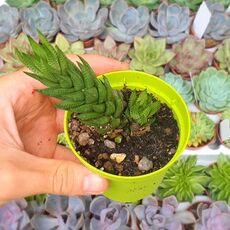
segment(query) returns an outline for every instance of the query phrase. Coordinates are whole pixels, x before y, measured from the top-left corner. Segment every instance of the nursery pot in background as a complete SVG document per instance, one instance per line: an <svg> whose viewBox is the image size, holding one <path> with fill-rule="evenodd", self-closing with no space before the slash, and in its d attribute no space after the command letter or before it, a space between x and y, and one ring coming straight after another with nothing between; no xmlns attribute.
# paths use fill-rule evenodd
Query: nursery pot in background
<svg viewBox="0 0 230 230"><path fill-rule="evenodd" d="M177 151L171 160L162 168L151 173L139 176L120 176L107 173L96 168L83 159L75 149L70 139L68 131L68 123L71 113L72 112L65 111L64 126L64 130L68 144L73 152L80 161L86 167L93 172L109 180L109 186L104 195L110 199L122 202L135 202L154 192L160 184L167 170L179 157L187 145L190 133L190 119L188 110L181 96L169 85L160 79L147 73L128 70L130 71L118 71L105 74L111 85L114 89L121 89L125 86L130 89L142 90L146 89L162 102L167 104L172 111L179 127L179 141ZM100 79L103 76L99 76Z"/></svg>

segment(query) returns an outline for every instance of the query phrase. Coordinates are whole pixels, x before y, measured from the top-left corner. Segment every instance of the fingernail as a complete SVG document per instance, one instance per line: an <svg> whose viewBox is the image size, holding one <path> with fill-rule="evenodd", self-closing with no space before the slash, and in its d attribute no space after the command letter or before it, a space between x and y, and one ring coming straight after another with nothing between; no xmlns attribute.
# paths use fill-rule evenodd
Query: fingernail
<svg viewBox="0 0 230 230"><path fill-rule="evenodd" d="M99 176L91 174L92 175L89 175L85 178L83 188L85 193L90 194L100 194L104 192L106 188L106 184L104 179L99 177Z"/></svg>

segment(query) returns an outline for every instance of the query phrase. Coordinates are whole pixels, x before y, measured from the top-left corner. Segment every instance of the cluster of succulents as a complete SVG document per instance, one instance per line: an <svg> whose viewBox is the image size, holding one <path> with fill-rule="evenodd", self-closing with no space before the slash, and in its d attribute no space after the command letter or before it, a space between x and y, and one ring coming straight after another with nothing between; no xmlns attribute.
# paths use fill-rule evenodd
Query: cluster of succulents
<svg viewBox="0 0 230 230"><path fill-rule="evenodd" d="M195 11L196 11L202 2L202 0L193 0L189 1L185 0L169 0L170 3L175 3L179 5L188 7L190 10Z"/></svg>
<svg viewBox="0 0 230 230"><path fill-rule="evenodd" d="M215 133L215 124L205 113L201 112L190 112L191 122L191 128L190 135L188 143L189 148L190 147L196 147L201 146L207 143L214 137Z"/></svg>
<svg viewBox="0 0 230 230"><path fill-rule="evenodd" d="M9 6L19 8L24 8L29 7L36 3L37 2L39 1L37 0L6 0L6 2Z"/></svg>

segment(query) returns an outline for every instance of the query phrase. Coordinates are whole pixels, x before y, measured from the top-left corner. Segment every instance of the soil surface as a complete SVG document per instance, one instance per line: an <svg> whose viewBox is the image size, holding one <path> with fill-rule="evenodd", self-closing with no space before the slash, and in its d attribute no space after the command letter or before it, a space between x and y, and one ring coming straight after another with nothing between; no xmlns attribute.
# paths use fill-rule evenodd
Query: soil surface
<svg viewBox="0 0 230 230"><path fill-rule="evenodd" d="M101 170L109 173L124 176L136 176L146 174L158 170L168 163L174 155L177 149L179 137L179 131L176 120L174 118L171 110L163 103L161 107L155 115L155 121L145 129L149 130L142 133L144 134L136 136L125 133L123 129L115 130L116 136L119 135L120 143L116 143L115 139L106 135L102 136L95 132L92 127L81 125L77 119L75 113L73 113L69 121L69 132L71 140L75 147L76 151L80 151L80 155L88 162L92 165ZM142 169L140 165L140 161L143 161L143 157L147 158L147 162L143 162L147 165L147 170ZM80 140L79 135L86 136L87 144ZM79 142L83 142L83 145L80 145ZM114 159L114 154L117 158ZM105 139L107 143L105 146ZM123 160L120 163L119 160Z"/></svg>

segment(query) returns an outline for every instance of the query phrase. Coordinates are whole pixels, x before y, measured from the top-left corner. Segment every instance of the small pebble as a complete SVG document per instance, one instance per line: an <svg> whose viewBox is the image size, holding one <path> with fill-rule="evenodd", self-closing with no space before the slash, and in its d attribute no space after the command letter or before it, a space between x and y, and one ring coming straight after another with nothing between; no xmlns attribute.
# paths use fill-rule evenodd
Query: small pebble
<svg viewBox="0 0 230 230"><path fill-rule="evenodd" d="M114 140L115 142L119 144L119 142L120 144L122 140L122 136L117 136Z"/></svg>
<svg viewBox="0 0 230 230"><path fill-rule="evenodd" d="M88 142L89 145L93 145L95 142L91 137Z"/></svg>
<svg viewBox="0 0 230 230"><path fill-rule="evenodd" d="M121 164L116 164L115 167L116 168L118 172L122 172L123 170L123 165Z"/></svg>
<svg viewBox="0 0 230 230"><path fill-rule="evenodd" d="M164 130L166 134L167 135L171 135L172 134L172 130L169 128L165 128L165 130Z"/></svg>
<svg viewBox="0 0 230 230"><path fill-rule="evenodd" d="M105 169L109 171L113 171L113 166L111 162L110 161L106 161L103 166L104 168Z"/></svg>
<svg viewBox="0 0 230 230"><path fill-rule="evenodd" d="M111 149L113 149L117 146L116 145L114 142L107 139L104 141L104 145L107 147Z"/></svg>
<svg viewBox="0 0 230 230"><path fill-rule="evenodd" d="M135 155L134 160L135 163L138 164L140 159L139 155Z"/></svg>
<svg viewBox="0 0 230 230"><path fill-rule="evenodd" d="M86 146L89 142L90 137L88 133L84 132L84 133L79 134L78 139L78 141L81 146Z"/></svg>
<svg viewBox="0 0 230 230"><path fill-rule="evenodd" d="M138 169L142 171L147 171L153 168L153 162L148 159L149 158L144 157L139 161L138 165Z"/></svg>
<svg viewBox="0 0 230 230"><path fill-rule="evenodd" d="M98 159L102 159L106 160L109 159L109 155L106 153L102 153L98 155Z"/></svg>
<svg viewBox="0 0 230 230"><path fill-rule="evenodd" d="M123 160L124 162L125 157L126 159L126 154L124 153L113 153L110 155L110 159L116 161L119 165Z"/></svg>

